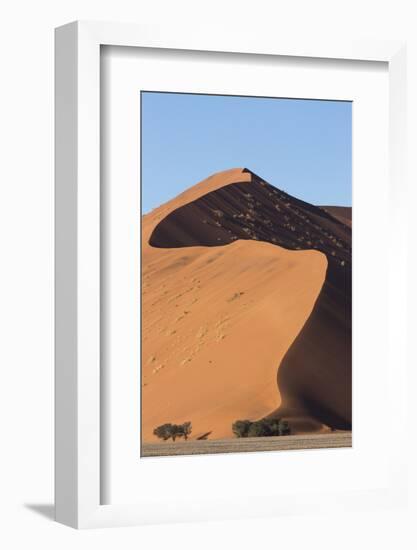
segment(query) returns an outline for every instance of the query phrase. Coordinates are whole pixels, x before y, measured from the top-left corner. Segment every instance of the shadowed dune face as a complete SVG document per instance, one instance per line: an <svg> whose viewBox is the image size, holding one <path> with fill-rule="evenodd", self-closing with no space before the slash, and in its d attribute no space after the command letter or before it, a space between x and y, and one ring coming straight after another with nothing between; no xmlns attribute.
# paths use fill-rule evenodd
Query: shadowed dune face
<svg viewBox="0 0 417 550"><path fill-rule="evenodd" d="M270 185L251 172L251 181L231 183L204 195L190 203L184 205L168 214L155 228L150 237L149 243L152 247L163 248L174 248L192 246L216 246L229 244L239 239L265 241L293 250L316 249L335 259L333 263L350 262L351 252L351 233L349 228L324 210L294 198Z"/></svg>
<svg viewBox="0 0 417 550"><path fill-rule="evenodd" d="M323 425L348 430L351 426L351 229L344 221L347 211L337 220L330 207L319 208L294 198L270 185L248 170L237 169L214 175L143 218L143 341L142 345L143 373L143 440L151 440L152 428L166 421L180 422L192 418L196 437L211 430L214 438L231 436L231 423L239 418L253 419L276 414L288 418L295 432L320 430ZM192 333L197 330L206 337L203 342L194 342ZM158 322L170 325L162 329L172 338L169 342L157 327ZM175 322L174 311L181 312Z"/></svg>
<svg viewBox="0 0 417 550"><path fill-rule="evenodd" d="M340 221L344 224L350 227L352 226L352 207L328 206L320 206L320 208L324 210L336 219Z"/></svg>

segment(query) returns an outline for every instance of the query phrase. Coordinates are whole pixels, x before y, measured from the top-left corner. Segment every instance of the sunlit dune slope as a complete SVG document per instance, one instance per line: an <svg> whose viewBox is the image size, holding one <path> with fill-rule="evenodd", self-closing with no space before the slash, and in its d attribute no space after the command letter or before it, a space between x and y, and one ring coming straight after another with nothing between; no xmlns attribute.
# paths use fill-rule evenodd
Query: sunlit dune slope
<svg viewBox="0 0 417 550"><path fill-rule="evenodd" d="M232 436L231 425L238 418L256 419L273 413L289 417L294 431L319 430L323 425L344 429L350 427L350 228L323 210L298 200L271 186L246 169L234 169L214 175L144 217L142 227L142 435L144 441L154 440L153 429L162 423L192 421L194 437L222 438Z"/></svg>

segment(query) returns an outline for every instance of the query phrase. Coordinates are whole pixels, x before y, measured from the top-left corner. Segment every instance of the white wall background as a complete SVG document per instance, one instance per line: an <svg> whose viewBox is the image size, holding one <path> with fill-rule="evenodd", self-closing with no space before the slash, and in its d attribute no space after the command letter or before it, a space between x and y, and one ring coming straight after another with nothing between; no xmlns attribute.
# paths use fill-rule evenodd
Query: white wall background
<svg viewBox="0 0 417 550"><path fill-rule="evenodd" d="M411 506L406 510L392 510L364 515L330 516L286 517L248 522L214 523L77 532L52 522L53 478L53 28L74 19L109 20L148 23L161 22L176 25L211 24L214 28L220 21L266 32L304 36L312 33L409 39L409 180L417 185L417 172L412 163L417 151L416 127L417 63L416 15L413 11L413 0L315 0L249 0L212 0L205 2L181 0L15 0L0 7L0 141L0 184L2 193L0 205L0 546L5 549L24 548L142 548L270 548L301 549L394 548L409 549L417 547L417 535L413 526L416 516L416 475L411 468ZM410 399L410 462L416 464L416 407ZM414 397L416 388L415 361L410 360L410 398ZM407 203L411 218L417 193L411 185ZM410 353L413 349L415 317L410 306ZM416 264L410 262L410 281L417 280ZM410 291L410 304L416 304L416 292Z"/></svg>

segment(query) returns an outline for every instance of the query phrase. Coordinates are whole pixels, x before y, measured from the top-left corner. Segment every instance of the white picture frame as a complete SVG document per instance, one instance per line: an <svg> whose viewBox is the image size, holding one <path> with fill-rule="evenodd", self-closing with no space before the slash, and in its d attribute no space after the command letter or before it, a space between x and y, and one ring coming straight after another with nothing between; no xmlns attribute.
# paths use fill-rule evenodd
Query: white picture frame
<svg viewBox="0 0 417 550"><path fill-rule="evenodd" d="M406 148L405 127L405 43L393 41L288 42L256 32L249 35L238 28L213 34L211 29L198 28L182 33L168 27L153 27L107 23L75 22L56 29L56 337L56 521L78 528L130 525L159 522L160 518L151 505L147 511L134 504L101 504L101 418L103 414L100 397L100 308L101 298L100 275L101 267L100 244L100 49L102 45L288 56L295 57L382 61L388 63L389 77L389 134L390 192L393 199L401 197L405 189L404 156ZM310 494L289 496L284 506L272 506L273 513L303 512L314 504L315 510L338 506L342 508L387 504L401 501L405 494L406 479L402 466L405 459L400 433L395 452L390 455L391 473L384 491L368 490L359 494L321 495ZM246 512L237 508L231 514L218 502L210 502L207 509L217 512L212 517L238 517ZM405 302L401 299L396 303L389 303L390 312L405 322ZM167 499L168 521L187 520L175 508L175 502ZM405 384L405 358L402 354L395 374L401 386ZM397 259L397 278L405 281L403 249ZM399 222L396 235L403 235L406 227ZM261 505L256 516L265 513Z"/></svg>

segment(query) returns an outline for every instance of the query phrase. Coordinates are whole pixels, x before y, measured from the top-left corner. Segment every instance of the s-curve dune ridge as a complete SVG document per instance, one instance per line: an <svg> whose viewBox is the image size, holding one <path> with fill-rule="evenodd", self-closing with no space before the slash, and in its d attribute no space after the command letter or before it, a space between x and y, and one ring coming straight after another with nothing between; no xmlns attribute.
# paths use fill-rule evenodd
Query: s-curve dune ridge
<svg viewBox="0 0 417 550"><path fill-rule="evenodd" d="M232 423L239 419L255 420L267 416L287 417L293 433L351 428L351 382L350 329L351 289L351 230L348 223L331 215L331 207L320 208L299 200L270 185L249 170L239 168L218 173L192 187L142 218L142 442L156 441L152 430L163 423L192 421L192 438L218 439L232 437Z"/></svg>

